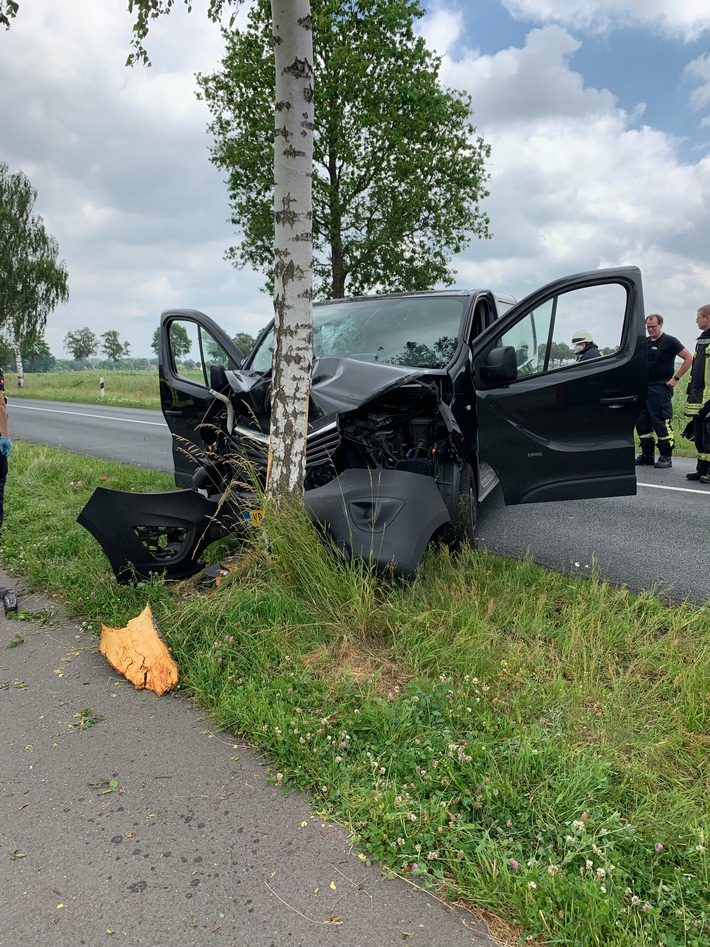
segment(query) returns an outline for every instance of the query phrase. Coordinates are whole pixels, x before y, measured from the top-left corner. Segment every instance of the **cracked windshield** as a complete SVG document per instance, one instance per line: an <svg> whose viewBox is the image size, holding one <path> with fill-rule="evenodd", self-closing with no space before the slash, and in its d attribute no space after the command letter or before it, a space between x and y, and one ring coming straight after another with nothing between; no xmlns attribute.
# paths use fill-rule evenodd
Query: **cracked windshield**
<svg viewBox="0 0 710 947"><path fill-rule="evenodd" d="M446 368L456 347L464 299L442 297L438 299L376 299L319 306L313 308L314 334L314 354L316 358L343 357L375 363L432 369ZM256 353L251 368L255 371L269 371L272 363L273 333L269 332Z"/></svg>

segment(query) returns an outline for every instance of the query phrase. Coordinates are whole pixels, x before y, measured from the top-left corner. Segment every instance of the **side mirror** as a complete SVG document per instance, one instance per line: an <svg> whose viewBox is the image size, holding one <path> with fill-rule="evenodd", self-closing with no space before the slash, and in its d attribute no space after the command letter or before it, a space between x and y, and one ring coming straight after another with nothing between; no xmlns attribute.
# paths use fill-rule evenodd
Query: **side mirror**
<svg viewBox="0 0 710 947"><path fill-rule="evenodd" d="M517 361L515 348L511 346L503 346L492 349L488 354L487 360L480 368L481 377L487 381L502 384L507 384L517 380Z"/></svg>
<svg viewBox="0 0 710 947"><path fill-rule="evenodd" d="M211 363L209 367L210 388L214 391L221 391L228 385L225 368L220 364Z"/></svg>

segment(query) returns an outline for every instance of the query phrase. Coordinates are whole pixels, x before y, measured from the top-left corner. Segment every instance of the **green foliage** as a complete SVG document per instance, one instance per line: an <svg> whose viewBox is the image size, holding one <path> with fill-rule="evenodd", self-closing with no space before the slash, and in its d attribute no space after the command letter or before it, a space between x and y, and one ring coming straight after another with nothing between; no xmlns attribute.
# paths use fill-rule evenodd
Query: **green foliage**
<svg viewBox="0 0 710 947"><path fill-rule="evenodd" d="M170 332L170 340L171 348L176 358L181 359L188 355L190 352L192 345L189 335L185 326L176 321L171 323ZM160 329L156 328L152 337L151 348L157 357L159 356L160 346Z"/></svg>
<svg viewBox="0 0 710 947"><path fill-rule="evenodd" d="M89 356L94 355L98 351L99 343L98 338L87 326L78 330L68 332L64 339L64 347L76 360L83 361L87 360Z"/></svg>
<svg viewBox="0 0 710 947"><path fill-rule="evenodd" d="M130 344L127 342L123 344L120 340L119 333L115 330L109 330L101 335L102 344L101 347L107 359L115 364L122 358L127 357L130 353Z"/></svg>
<svg viewBox="0 0 710 947"><path fill-rule="evenodd" d="M48 315L59 303L68 300L68 276L65 263L58 260L58 244L54 237L47 233L41 216L33 213L37 193L24 173L10 174L7 164L0 163L0 329L9 343L21 347L23 343L41 335L44 330ZM11 4L4 8L9 11Z"/></svg>
<svg viewBox="0 0 710 947"><path fill-rule="evenodd" d="M4 26L6 29L10 29L10 20L15 17L19 9L19 3L14 0L0 0L0 26Z"/></svg>
<svg viewBox="0 0 710 947"><path fill-rule="evenodd" d="M457 557L433 550L413 584L401 585L374 578L327 549L297 506L267 507L266 539L257 530L243 546L233 543L212 552L234 570L211 594L200 594L192 581L170 586L157 579L134 588L117 586L91 536L75 524L75 516L105 475L116 489L167 489L169 478L17 442L3 538L3 563L33 587L47 589L71 612L96 629L101 621L118 628L149 602L182 672L182 687L209 709L219 724L237 731L271 756L274 783L309 788L320 809L349 824L359 848L401 874L478 904L520 926L520 937L557 944L704 947L710 934L708 834L710 627L708 608L665 604L651 593L635 594L596 579L557 574L532 564L465 550Z"/></svg>
<svg viewBox="0 0 710 947"><path fill-rule="evenodd" d="M442 88L439 81L440 61L414 33L414 24L424 13L418 0L368 0L354 4L348 0L312 0L315 86L313 221L315 293L326 298L363 293L376 287L381 291L416 290L454 281L447 259L464 248L471 236L488 237L488 218L480 209L488 176L484 166L490 150L470 123L471 103L465 94ZM244 237L227 255L239 266L249 265L269 275L273 268L273 110L274 68L270 3L260 0L251 8L246 30L224 34L227 47L221 71L198 79L213 116L210 128L215 138L212 161L227 173L233 223Z"/></svg>
<svg viewBox="0 0 710 947"><path fill-rule="evenodd" d="M254 347L256 343L256 338L245 332L241 332L236 334L233 338L234 343L240 349L244 356L248 355Z"/></svg>

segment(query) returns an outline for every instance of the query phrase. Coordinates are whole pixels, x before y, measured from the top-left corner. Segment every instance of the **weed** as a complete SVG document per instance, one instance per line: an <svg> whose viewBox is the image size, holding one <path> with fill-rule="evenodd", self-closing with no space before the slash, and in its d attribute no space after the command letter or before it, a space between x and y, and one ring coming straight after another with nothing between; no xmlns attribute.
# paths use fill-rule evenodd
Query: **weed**
<svg viewBox="0 0 710 947"><path fill-rule="evenodd" d="M101 715L97 715L89 708L84 708L73 715L77 722L70 725L70 729L85 730L90 729L105 718Z"/></svg>
<svg viewBox="0 0 710 947"><path fill-rule="evenodd" d="M8 642L2 646L5 649L11 649L16 647L23 643L24 643L24 638L19 632Z"/></svg>

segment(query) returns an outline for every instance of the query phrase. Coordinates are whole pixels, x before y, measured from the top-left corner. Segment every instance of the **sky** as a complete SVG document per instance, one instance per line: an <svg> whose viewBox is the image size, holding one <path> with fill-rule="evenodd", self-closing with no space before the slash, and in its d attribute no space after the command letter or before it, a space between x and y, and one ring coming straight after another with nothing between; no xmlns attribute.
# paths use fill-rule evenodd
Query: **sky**
<svg viewBox="0 0 710 947"><path fill-rule="evenodd" d="M488 288L520 298L558 277L606 266L637 264L643 273L646 312L662 313L666 330L692 349L697 307L710 303L710 1L704 0L422 0L426 14L417 29L442 59L442 83L471 94L477 131L491 146L489 196L482 206L491 219L492 240L475 240L452 261L460 288ZM151 355L150 343L163 308L201 309L231 333L257 333L271 319L271 300L260 291L262 276L224 261L224 251L235 242L225 185L209 159L208 108L195 97L195 74L218 69L224 47L218 26L206 20L206 0L195 0L192 15L180 6L153 24L147 43L153 66L125 68L133 25L125 0L23 0L10 30L0 32L0 161L26 173L39 194L35 205L68 267L70 299L50 314L45 337L54 356L65 359L65 334L88 325L97 335L115 329L137 358Z"/></svg>

